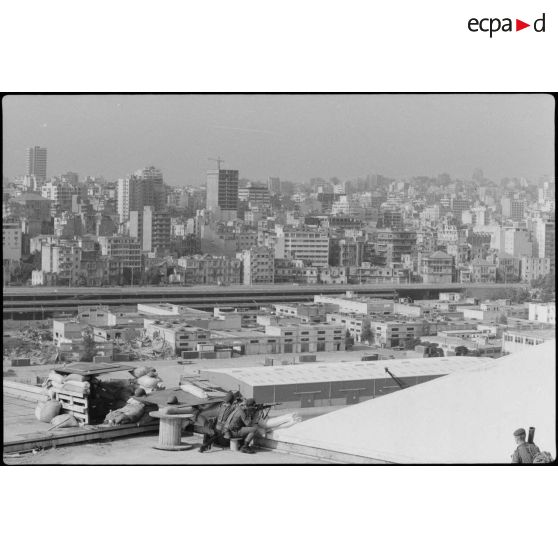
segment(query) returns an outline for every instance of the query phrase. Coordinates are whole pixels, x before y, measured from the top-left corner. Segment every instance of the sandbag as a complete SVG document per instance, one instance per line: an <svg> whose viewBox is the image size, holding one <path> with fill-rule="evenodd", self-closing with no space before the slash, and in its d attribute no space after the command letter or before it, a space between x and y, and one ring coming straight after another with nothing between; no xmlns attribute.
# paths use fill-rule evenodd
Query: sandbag
<svg viewBox="0 0 558 558"><path fill-rule="evenodd" d="M137 422L145 412L145 405L133 398L129 399L125 406L119 409L119 411L126 415L132 422Z"/></svg>
<svg viewBox="0 0 558 558"><path fill-rule="evenodd" d="M66 375L65 378L65 382L72 381L83 382L85 381L85 377L79 374L71 373L73 374Z"/></svg>
<svg viewBox="0 0 558 558"><path fill-rule="evenodd" d="M139 378L148 374L149 370L149 368L145 366L142 366L135 368L132 373L133 374L135 378Z"/></svg>
<svg viewBox="0 0 558 558"><path fill-rule="evenodd" d="M139 378L138 377L137 384L139 385L145 389L151 389L156 388L157 384L161 382L160 378L156 377L153 377L146 375Z"/></svg>
<svg viewBox="0 0 558 558"><path fill-rule="evenodd" d="M104 422L107 423L111 423L116 425L121 424L126 424L131 422L128 416L127 416L119 410L115 411L112 411L106 415Z"/></svg>
<svg viewBox="0 0 558 558"><path fill-rule="evenodd" d="M76 386L77 382L66 382L64 385L64 391L78 395L86 396L90 393L90 389L88 383L79 383L82 384L88 384L86 385L77 385Z"/></svg>
<svg viewBox="0 0 558 558"><path fill-rule="evenodd" d="M197 397L201 399L208 399L209 397L207 393L201 388L190 383L185 383L180 385L181 390Z"/></svg>
<svg viewBox="0 0 558 558"><path fill-rule="evenodd" d="M66 387L71 386L82 389L87 389L88 391L90 387L90 383L86 381L81 381L69 380L64 383L65 388Z"/></svg>
<svg viewBox="0 0 558 558"><path fill-rule="evenodd" d="M55 382L61 384L63 384L65 379L64 375L58 374L53 370L49 372L48 377L49 380L54 383Z"/></svg>
<svg viewBox="0 0 558 558"><path fill-rule="evenodd" d="M61 403L55 400L49 400L51 401L39 402L35 410L35 415L38 420L45 422L50 423L53 418L59 414L62 408Z"/></svg>
<svg viewBox="0 0 558 558"><path fill-rule="evenodd" d="M80 426L78 422L72 414L61 414L56 416L50 421L51 425L57 428L62 428L75 427Z"/></svg>
<svg viewBox="0 0 558 558"><path fill-rule="evenodd" d="M291 426L302 421L301 417L296 413L290 413L281 415L263 420L258 421L258 426L266 429L267 430L275 430L281 428L286 428Z"/></svg>
<svg viewBox="0 0 558 558"><path fill-rule="evenodd" d="M63 390L64 389L64 385L65 384L53 381L51 382L51 386L54 390L59 391Z"/></svg>

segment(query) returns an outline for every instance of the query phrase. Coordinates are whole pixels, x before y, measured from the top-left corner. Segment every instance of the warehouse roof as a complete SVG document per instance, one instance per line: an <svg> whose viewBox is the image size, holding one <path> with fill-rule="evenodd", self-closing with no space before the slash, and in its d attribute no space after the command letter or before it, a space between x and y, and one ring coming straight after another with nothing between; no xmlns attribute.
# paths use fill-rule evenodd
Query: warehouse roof
<svg viewBox="0 0 558 558"><path fill-rule="evenodd" d="M549 342L512 355L493 360L457 357L477 364L476 368L466 373L452 374L432 382L427 382L308 420L272 434L272 439L331 452L397 463L509 463L515 447L513 433L518 428L536 427L535 441L542 451L548 451L556 458L556 399L555 342Z"/></svg>
<svg viewBox="0 0 558 558"><path fill-rule="evenodd" d="M384 369L387 365L394 375L401 378L431 375L443 375L455 372L472 370L489 363L493 360L488 358L458 357L447 357L443 358L413 359L402 359L383 361L308 363L280 366L264 366L229 369L209 369L203 371L226 375L252 386L260 386L286 384L298 384L318 382L327 382L389 378Z"/></svg>
<svg viewBox="0 0 558 558"><path fill-rule="evenodd" d="M506 334L515 335L523 337L533 337L539 339L547 340L551 340L555 339L556 335L555 329L542 329L520 330L516 330L510 329L505 332Z"/></svg>

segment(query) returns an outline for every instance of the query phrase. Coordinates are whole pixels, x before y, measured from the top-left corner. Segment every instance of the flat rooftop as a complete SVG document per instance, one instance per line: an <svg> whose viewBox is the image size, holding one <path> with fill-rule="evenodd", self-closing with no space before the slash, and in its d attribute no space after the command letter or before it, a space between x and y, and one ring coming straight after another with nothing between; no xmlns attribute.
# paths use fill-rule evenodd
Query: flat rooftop
<svg viewBox="0 0 558 558"><path fill-rule="evenodd" d="M510 334L527 337L534 337L539 339L550 340L554 340L556 337L556 331L553 329L538 329L534 330L508 330L504 333Z"/></svg>
<svg viewBox="0 0 558 558"><path fill-rule="evenodd" d="M220 330L211 330L211 338L215 340L218 339L245 338L260 338L275 337L266 334L261 331L255 330L252 328L243 328L240 330L234 330L230 329Z"/></svg>
<svg viewBox="0 0 558 558"><path fill-rule="evenodd" d="M203 373L212 373L226 375L252 386L283 385L298 383L327 382L390 378L384 369L387 365L394 375L401 378L432 375L443 375L477 369L484 364L491 363L492 359L480 357L444 357L432 359L402 359L386 361L362 361L327 363L305 363L281 366L256 366L243 368L207 369ZM277 355L282 357L291 355Z"/></svg>

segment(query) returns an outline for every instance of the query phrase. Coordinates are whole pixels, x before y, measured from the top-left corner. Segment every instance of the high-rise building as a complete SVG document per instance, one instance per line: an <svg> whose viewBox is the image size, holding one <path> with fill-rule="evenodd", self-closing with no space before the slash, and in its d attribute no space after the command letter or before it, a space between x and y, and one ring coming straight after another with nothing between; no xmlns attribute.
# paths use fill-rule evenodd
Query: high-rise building
<svg viewBox="0 0 558 558"><path fill-rule="evenodd" d="M9 260L12 261L20 261L22 254L22 233L21 224L18 222L9 222L3 221L3 242L2 255L3 261Z"/></svg>
<svg viewBox="0 0 558 558"><path fill-rule="evenodd" d="M131 269L138 273L138 278L141 271L142 258L141 255L141 246L139 242L132 238L121 236L108 237L104 236L100 236L98 240L100 244L101 254L108 257L122 261L122 267Z"/></svg>
<svg viewBox="0 0 558 558"><path fill-rule="evenodd" d="M218 219L225 221L237 218L238 202L238 196L239 174L239 170L227 170L220 169L207 171L207 193L206 208L215 213Z"/></svg>
<svg viewBox="0 0 558 558"><path fill-rule="evenodd" d="M381 265L389 265L395 263L401 263L403 255L412 255L416 250L417 233L413 231L407 231L401 230L397 231L391 230L383 230L378 232L375 244L376 261Z"/></svg>
<svg viewBox="0 0 558 558"><path fill-rule="evenodd" d="M162 172L154 166L141 169L125 178L118 180L117 199L118 212L121 222L127 221L130 217L130 211L136 211L142 212L144 207L149 206L153 207L155 211L163 210L166 205L166 194Z"/></svg>
<svg viewBox="0 0 558 558"><path fill-rule="evenodd" d="M510 219L515 221L519 221L524 218L525 206L525 201L508 197L504 197L502 200L502 217Z"/></svg>
<svg viewBox="0 0 558 558"><path fill-rule="evenodd" d="M391 201L383 204L380 208L380 213L377 227L394 230L402 228L403 223L403 216L401 206L397 203Z"/></svg>
<svg viewBox="0 0 558 558"><path fill-rule="evenodd" d="M268 188L270 192L275 193L280 193L281 187L281 181L279 177L268 177Z"/></svg>
<svg viewBox="0 0 558 558"><path fill-rule="evenodd" d="M537 219L535 222L535 231L536 247L538 250L538 258L550 258L550 267L553 272L555 269L555 221L548 221L541 219Z"/></svg>
<svg viewBox="0 0 558 558"><path fill-rule="evenodd" d="M171 221L170 214L165 211L154 211L151 206L145 206L143 210L143 221L142 226L143 230L142 239L142 250L149 252L161 252L170 248L170 241Z"/></svg>
<svg viewBox="0 0 558 558"><path fill-rule="evenodd" d="M527 282L538 279L545 276L550 273L551 268L550 265L550 258L522 257L521 260L521 280Z"/></svg>
<svg viewBox="0 0 558 558"><path fill-rule="evenodd" d="M329 256L329 237L325 234L308 230L285 230L277 230L277 240L275 246L275 257L279 259L286 259L301 260L310 263L311 266L318 267L324 267L328 266Z"/></svg>
<svg viewBox="0 0 558 558"><path fill-rule="evenodd" d="M268 187L263 184L254 184L250 183L246 185L238 188L238 201L248 202L249 207L265 208L270 206L270 192Z"/></svg>
<svg viewBox="0 0 558 558"><path fill-rule="evenodd" d="M46 181L47 173L47 149L37 146L28 148L27 153L26 175L35 177L43 182Z"/></svg>
<svg viewBox="0 0 558 558"><path fill-rule="evenodd" d="M243 269L242 278L243 284L247 285L267 283L274 283L274 251L264 246L258 247L253 245L252 247L239 253L238 258L242 260L243 264Z"/></svg>

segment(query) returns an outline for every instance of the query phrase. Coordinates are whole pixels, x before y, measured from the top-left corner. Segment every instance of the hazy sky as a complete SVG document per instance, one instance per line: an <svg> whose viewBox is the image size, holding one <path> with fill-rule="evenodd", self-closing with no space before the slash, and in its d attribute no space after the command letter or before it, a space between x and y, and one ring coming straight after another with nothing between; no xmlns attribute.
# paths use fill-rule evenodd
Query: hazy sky
<svg viewBox="0 0 558 558"><path fill-rule="evenodd" d="M24 173L26 148L35 145L48 148L48 176L71 170L84 175L101 175L109 179L116 179L145 166L152 165L162 168L166 182L172 185L197 185L205 181L205 170L216 165L207 158L221 156L225 161L223 168L239 169L241 177L256 179L277 176L287 180L303 181L315 176L349 178L375 172L393 177L447 173L467 179L476 167L482 168L486 176L498 181L503 177L524 176L533 180L544 174L554 175L554 98L543 95L201 95L182 96L176 95L39 96L6 96L3 101L3 132L4 176L13 177Z"/></svg>

